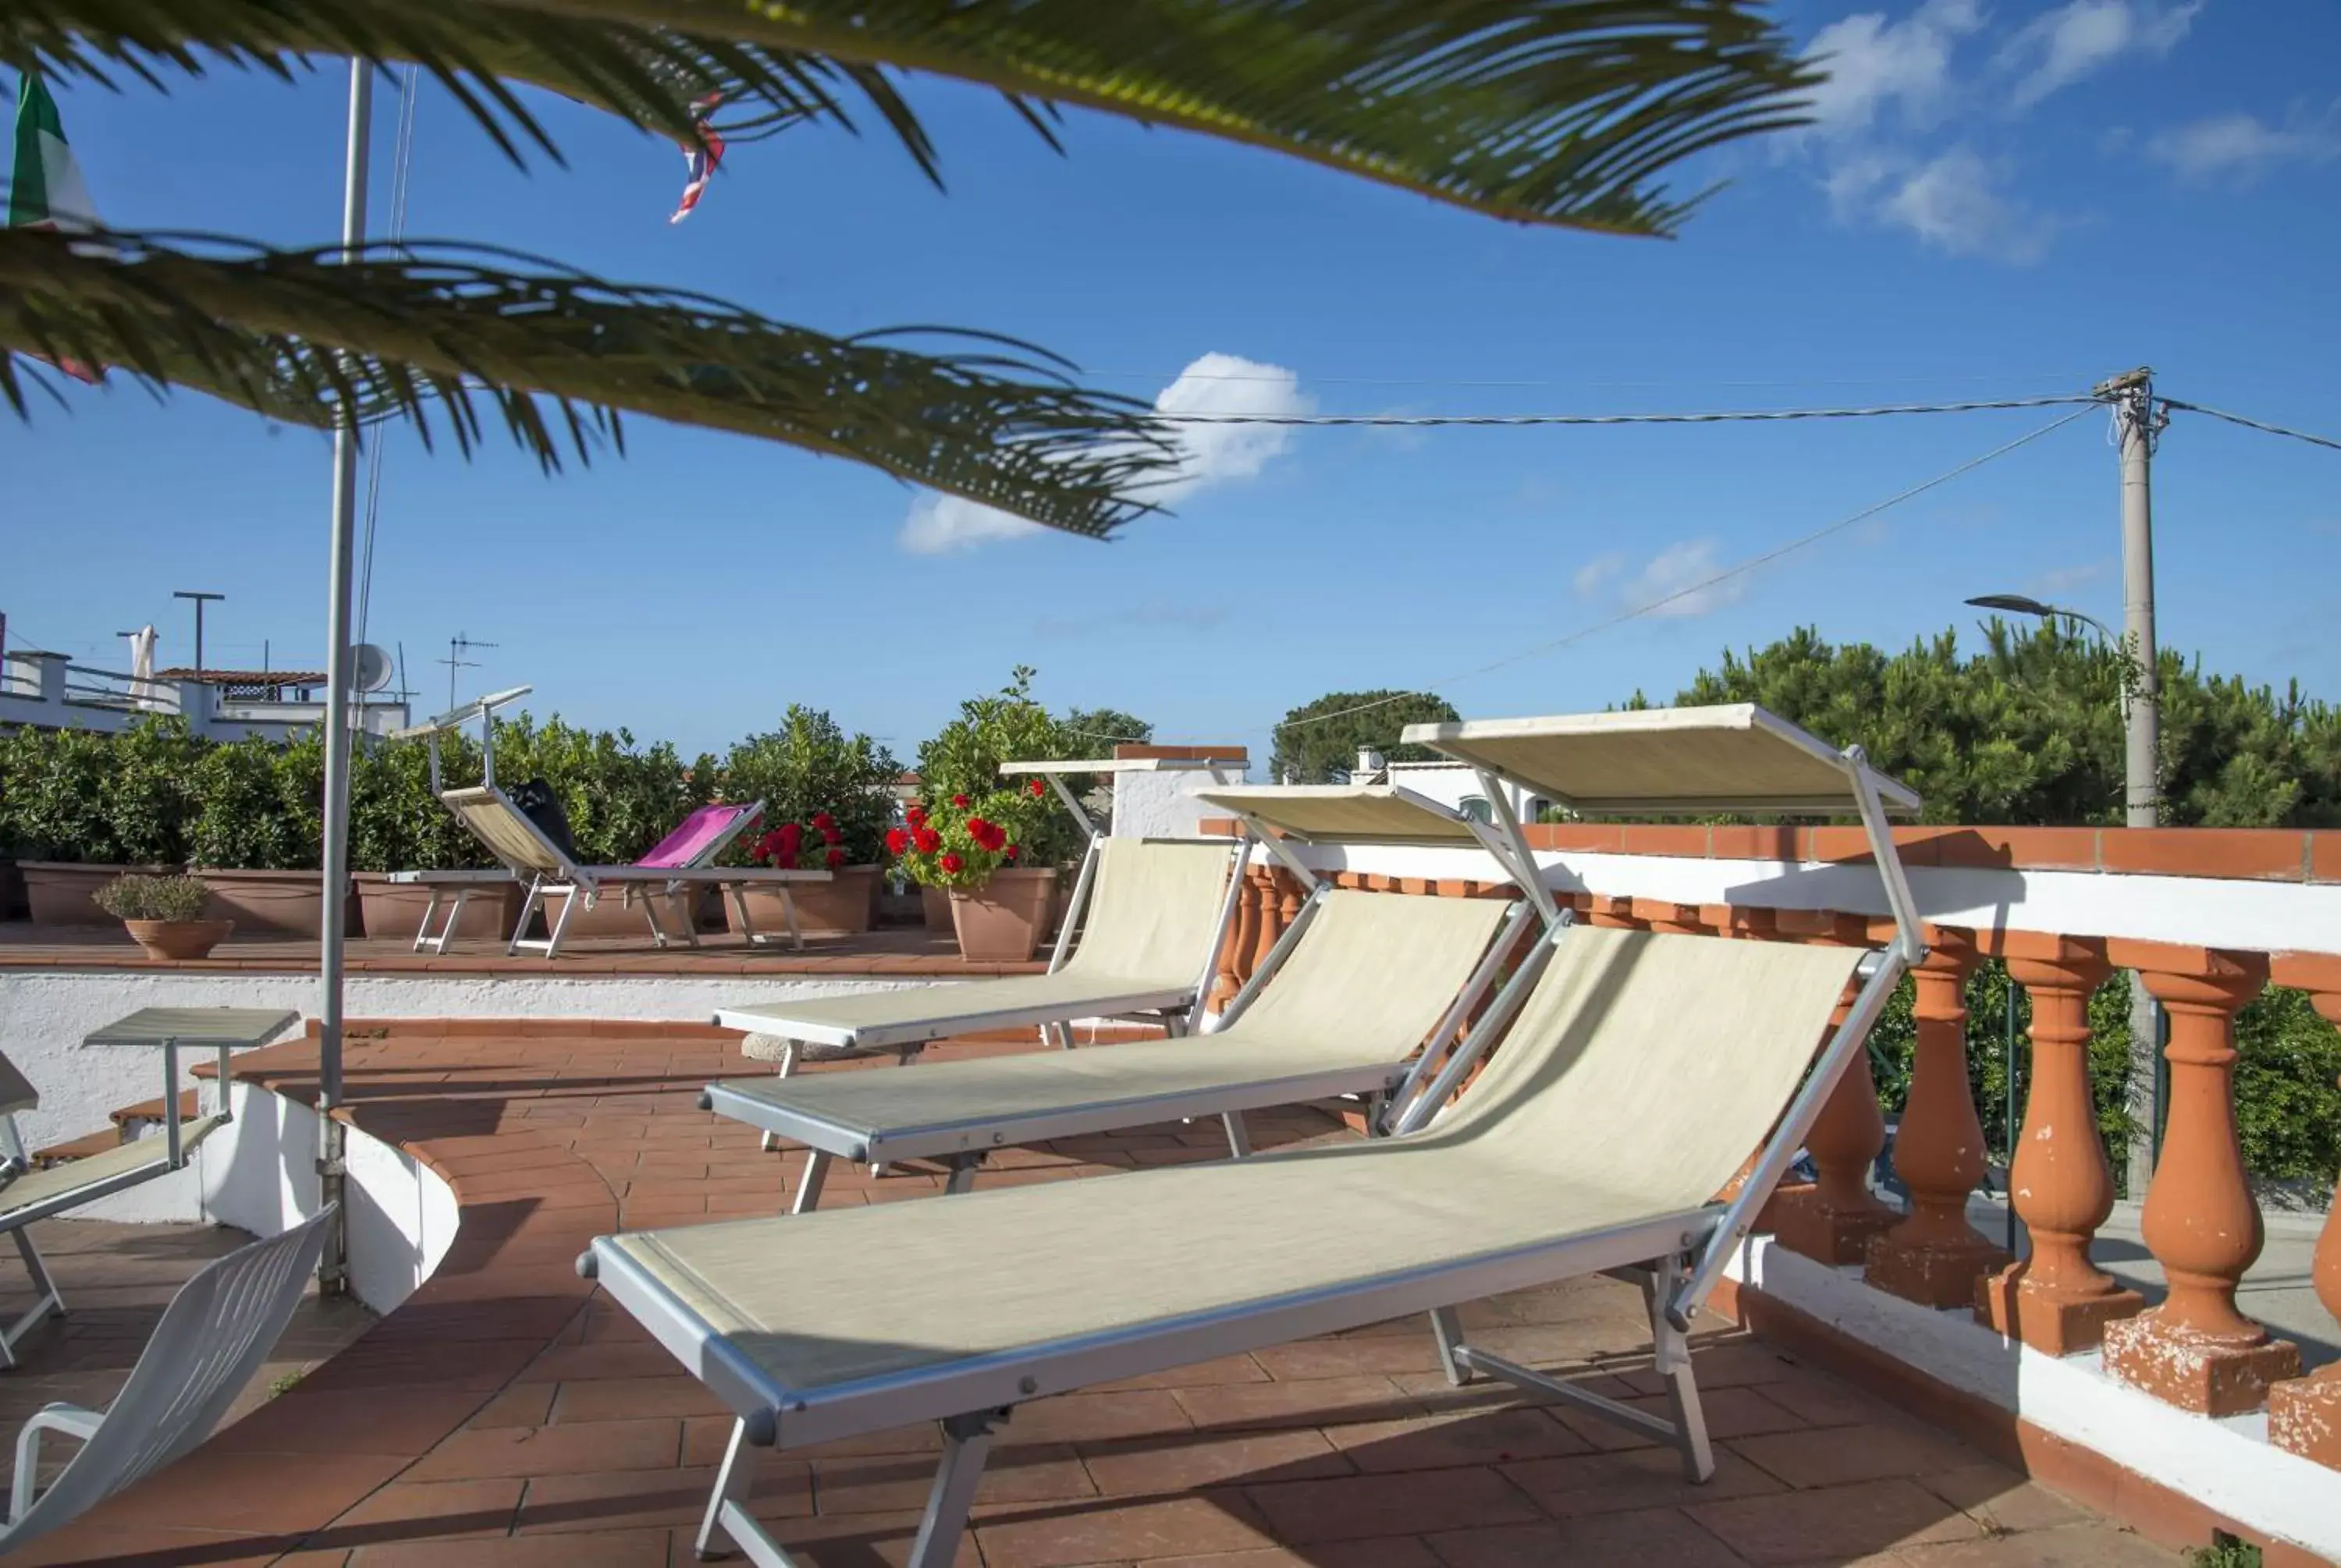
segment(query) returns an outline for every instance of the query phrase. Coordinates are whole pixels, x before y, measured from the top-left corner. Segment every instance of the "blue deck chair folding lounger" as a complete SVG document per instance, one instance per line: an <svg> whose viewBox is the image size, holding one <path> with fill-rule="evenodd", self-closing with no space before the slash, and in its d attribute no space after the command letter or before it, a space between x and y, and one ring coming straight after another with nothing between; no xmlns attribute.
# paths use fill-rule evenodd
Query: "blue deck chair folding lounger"
<svg viewBox="0 0 2341 1568"><path fill-rule="evenodd" d="M985 1156L1000 1148L1179 1119L1222 1118L1235 1156L1250 1153L1246 1112L1340 1097L1365 1098L1374 1117L1420 1082L1487 993L1520 929L1549 901L1438 898L1333 888L1293 852L1293 846L1356 843L1506 847L1485 828L1442 805L1390 786L1203 789L1198 799L1231 813L1310 889L1293 922L1205 1035L931 1065L911 1074L846 1074L728 1080L709 1085L702 1105L812 1150L790 1212L812 1210L832 1158L881 1165L923 1157L950 1165L950 1192L966 1191ZM1126 888L1108 872L1094 921L1109 929L1134 921L1114 903Z"/></svg>
<svg viewBox="0 0 2341 1568"><path fill-rule="evenodd" d="M701 808L640 863L603 866L582 862L523 811L495 781L493 710L529 693L525 686L489 696L391 736L394 739L423 738L428 747L432 792L504 868L503 871L420 870L392 873L392 883L428 887L433 894L413 948L443 953L457 928L467 898L480 888L518 878L527 891L507 949L557 957L573 917L611 892L641 906L656 945L663 949L676 937L696 948L698 934L688 918L672 933L660 921L660 904L673 897L712 886L731 895L740 931L752 946L768 940L754 926L743 894L749 888L770 888L779 894L791 943L801 951L804 945L789 890L790 884L832 879L828 869L717 867L711 862L762 813L762 805ZM440 739L475 718L482 724L483 783L470 788L449 788L443 785ZM539 940L526 935L532 918L541 908L548 914L548 936ZM432 928L444 892L453 892L452 906L435 935Z"/></svg>
<svg viewBox="0 0 2341 1568"><path fill-rule="evenodd" d="M579 1264L738 1416L697 1542L702 1556L740 1549L762 1568L795 1562L757 1522L747 1500L755 1450L800 1446L934 1419L944 1434L939 1470L909 1559L911 1568L942 1568L952 1560L993 1435L1022 1402L1420 1312L1431 1314L1450 1377L1494 1376L1571 1403L1673 1443L1695 1481L1714 1471L1686 1341L1690 1324L1898 982L1924 948L1884 812L1915 797L1758 710L1732 708L1438 727L1427 739L1498 778L1576 805L1567 779L1614 810L1860 811L1898 929L1880 952L1568 927L1552 932L1494 1001L1480 1045L1509 1026L1485 1070L1450 1107L1444 1100L1471 1066L1459 1055L1401 1114L1399 1136L1240 1160L970 1194L947 1201L745 1220L597 1238ZM1643 1284L1671 1419L1632 1409L1468 1345L1450 1309L1493 1294L1620 1271ZM1728 1206L1712 1196L1760 1146L1755 1170ZM1838 1028L1830 1017L1857 976L1861 988Z"/></svg>

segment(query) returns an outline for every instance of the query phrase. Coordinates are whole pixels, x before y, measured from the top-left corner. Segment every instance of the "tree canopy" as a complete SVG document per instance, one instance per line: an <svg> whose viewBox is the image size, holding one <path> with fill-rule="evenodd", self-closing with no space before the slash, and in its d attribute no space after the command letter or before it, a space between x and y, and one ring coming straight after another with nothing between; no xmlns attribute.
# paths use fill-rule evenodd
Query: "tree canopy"
<svg viewBox="0 0 2341 1568"><path fill-rule="evenodd" d="M1436 754L1424 748L1400 744L1400 734L1409 723L1454 721L1461 716L1449 701L1432 693L1380 690L1330 693L1290 711L1275 729L1270 776L1279 781L1290 775L1303 784L1347 779L1360 749L1373 749L1391 761L1436 759Z"/></svg>
<svg viewBox="0 0 2341 1568"><path fill-rule="evenodd" d="M1675 698L1678 704L1754 701L1838 745L1860 742L1875 766L1920 792L1928 821L2004 825L2116 825L2123 819L2124 749L2121 698L2125 661L2120 651L2044 626L2033 630L1994 620L1984 628L1982 647L1963 655L1952 630L1890 655L1865 643L1832 644L1808 626L1744 655L1725 651L1719 670L1704 670ZM2296 681L2283 690L2204 672L2198 661L2166 650L2159 660L2163 820L2169 825L2221 827L2322 826L2341 823L2341 711L2301 695Z"/></svg>

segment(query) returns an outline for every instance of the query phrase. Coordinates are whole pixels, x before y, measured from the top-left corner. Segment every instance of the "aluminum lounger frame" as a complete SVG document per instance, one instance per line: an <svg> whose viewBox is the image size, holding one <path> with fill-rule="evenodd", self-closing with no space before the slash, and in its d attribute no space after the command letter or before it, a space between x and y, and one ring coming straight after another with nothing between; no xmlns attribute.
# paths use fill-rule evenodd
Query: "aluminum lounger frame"
<svg viewBox="0 0 2341 1568"><path fill-rule="evenodd" d="M1690 1318L1718 1281L1904 974L1924 956L1923 930L1887 821L1888 803L1914 809L1917 798L1871 770L1858 747L1838 752L1764 714L1773 740L1785 737L1835 767L1858 809L1897 928L1892 942L1862 960L1856 999L1813 1057L1736 1198L1539 1242L1312 1289L1290 1290L1210 1310L809 1387L783 1386L613 1237L598 1238L578 1263L739 1417L696 1541L702 1558L736 1546L761 1568L792 1568L796 1562L757 1522L748 1504L754 1448L802 1446L934 1418L943 1429L943 1454L909 1559L910 1568L944 1568L952 1562L995 1432L1023 1401L1409 1315L1430 1313L1449 1376L1459 1383L1482 1373L1566 1401L1675 1444L1692 1480L1708 1479L1714 1464L1688 1352ZM1451 1309L1489 1295L1593 1273L1639 1276L1651 1316L1655 1363L1670 1395L1670 1421L1635 1410L1469 1345ZM1482 1047L1529 999L1540 965L1527 964L1505 986L1477 1038ZM1789 809L1773 796L1731 797L1727 789L1694 808L1682 795L1680 809L1841 809L1845 796ZM1523 780L1551 795L1551 779L1506 764L1492 747L1474 748L1484 779ZM1406 737L1461 753L1462 736L1417 733L1478 727L1410 728ZM1529 849L1509 808L1498 814L1519 855ZM1612 739L1641 715L1597 716ZM1461 1051L1450 1064L1458 1083L1469 1067ZM1557 925L1539 948L1568 939ZM1451 1076L1442 1071L1417 1104Z"/></svg>
<svg viewBox="0 0 2341 1568"><path fill-rule="evenodd" d="M5 1057L0 1055L0 1231L10 1236L34 1287L35 1302L12 1323L0 1326L0 1368L15 1368L18 1342L49 1316L65 1315L66 1305L29 1228L32 1225L184 1168L190 1155L214 1130L230 1121L231 1047L218 1046L217 1109L186 1121L175 1087L163 1097L162 1133L121 1144L87 1158L36 1171L16 1121L17 1115L38 1107L38 1093ZM177 1084L178 1042L164 1040L165 1084ZM26 1190L39 1190L38 1197L23 1202Z"/></svg>
<svg viewBox="0 0 2341 1568"><path fill-rule="evenodd" d="M561 849L503 792L494 777L493 712L533 690L524 686L492 694L388 737L426 739L432 791L527 889L507 948L508 955L530 952L556 957L576 909L595 905L605 888L616 888L631 902L637 891L656 946L664 949L672 939L658 917L660 898L711 884L731 894L741 932L752 945L762 945L772 938L756 930L744 895L750 886L771 885L779 894L792 947L800 951L805 946L788 884L831 879L829 871L755 868L603 867L583 866ZM450 789L443 784L439 739L476 718L482 726L483 783L474 788ZM432 887L432 895L414 948L443 952L473 888L503 878L465 873L440 874L455 890L452 908L435 938L429 932L441 900L431 872L407 873L404 879ZM563 901L543 940L525 936L532 917L553 897ZM498 835L485 831L465 809L483 809L501 819ZM686 919L681 934L687 947L699 947L696 928ZM711 846L707 853L717 853L729 836ZM734 834L752 819L743 812Z"/></svg>
<svg viewBox="0 0 2341 1568"><path fill-rule="evenodd" d="M1071 1023L1083 1014L1059 1005L938 1012L931 1018L884 1026L841 1027L745 1007L718 1009L713 1021L722 1027L782 1035L793 1045L819 1047L834 1055L866 1055L894 1051L905 1061L926 1043L957 1034L1037 1026L1061 1047L1071 1047ZM999 769L1003 778L1032 777L1045 779L1085 838L1085 849L1047 967L1048 974L1061 973L1074 952L1073 936L1088 911L1107 833L1095 823L1065 779L1088 774L1162 770L1161 759L1121 759L1005 761ZM1243 878L1230 876L1212 945L1192 985L1114 997L1107 1017L1157 1014L1175 1034L1200 1004L1213 978L1217 957L1233 921ZM782 1058L780 1076L790 1077L796 1063L793 1050ZM1184 768L1210 766L1210 760L1180 760L1170 765ZM1152 842L1196 842L1164 839Z"/></svg>
<svg viewBox="0 0 2341 1568"><path fill-rule="evenodd" d="M1527 921L1542 913L1549 923L1561 918L1547 895L1521 898L1501 921L1427 1037L1427 1047L1380 1060L1326 1066L1267 1077L1257 1073L1168 1092L1066 1097L1007 1112L876 1124L822 1113L819 1088L811 1091L812 1104L790 1104L762 1082L720 1081L708 1086L700 1106L762 1130L768 1148L775 1137L804 1144L810 1152L789 1212L804 1213L816 1207L829 1161L838 1158L878 1166L915 1158L940 1158L951 1167L946 1192L965 1192L986 1155L998 1148L1174 1120L1220 1119L1236 1158L1251 1152L1243 1117L1251 1110L1338 1097L1364 1098L1375 1125L1410 1102L1488 991ZM1298 948L1323 906L1329 886L1288 844L1481 842L1525 890L1504 842L1459 812L1410 791L1387 785L1314 789L1205 789L1199 798L1234 814L1247 834L1292 871L1308 893L1294 919L1210 1028L1215 1036L1233 1027ZM1311 814L1335 822L1314 829Z"/></svg>

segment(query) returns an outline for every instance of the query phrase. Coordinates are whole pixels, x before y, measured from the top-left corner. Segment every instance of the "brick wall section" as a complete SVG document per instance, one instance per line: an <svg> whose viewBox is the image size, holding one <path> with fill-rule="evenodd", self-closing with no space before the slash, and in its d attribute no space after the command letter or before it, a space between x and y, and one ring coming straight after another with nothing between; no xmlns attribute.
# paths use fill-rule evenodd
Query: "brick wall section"
<svg viewBox="0 0 2341 1568"><path fill-rule="evenodd" d="M1906 865L1928 868L2091 872L2287 882L2341 883L2341 832L2287 829L1951 827L1898 828L1895 838ZM1855 827L1805 828L1680 824L1574 823L1529 826L1524 830L1531 848L1546 851L1810 863L1852 862L1869 858L1862 830ZM1203 831L1234 836L1234 820L1216 818L1204 822Z"/></svg>

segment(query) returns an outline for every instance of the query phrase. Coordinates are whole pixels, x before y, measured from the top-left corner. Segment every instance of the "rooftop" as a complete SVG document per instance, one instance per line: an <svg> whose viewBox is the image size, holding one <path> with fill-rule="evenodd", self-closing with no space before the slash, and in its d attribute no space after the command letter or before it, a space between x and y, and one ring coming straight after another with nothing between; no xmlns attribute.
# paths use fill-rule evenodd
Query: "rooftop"
<svg viewBox="0 0 2341 1568"><path fill-rule="evenodd" d="M349 1052L354 1124L408 1151L452 1184L463 1210L459 1239L431 1281L340 1353L184 1460L25 1553L25 1563L345 1565L683 1564L729 1421L700 1384L573 1274L570 1259L596 1233L775 1209L800 1156L759 1154L752 1130L698 1111L694 1097L710 1076L761 1070L716 1031L613 1027L503 1034L480 1024L363 1026ZM1718 1318L1706 1319L1695 1352L1721 1466L1708 1487L1687 1486L1669 1452L1508 1390L1448 1388L1421 1325L1406 1321L1031 1404L1020 1410L987 1476L964 1563L988 1568L1497 1568L1499 1564L1713 1565L1860 1562L1897 1568L2012 1568L2049 1562L2164 1568L2178 1560L1900 1408ZM926 1486L932 1434L921 1427L766 1462L755 1508L820 1568L899 1561ZM1636 1296L1599 1280L1494 1299L1468 1315L1491 1349L1588 1375L1598 1389L1646 1404L1657 1396ZM1218 1130L1169 1125L1005 1156L978 1186L1106 1176L1120 1169L1218 1157ZM908 1168L881 1178L840 1170L822 1194L823 1206L942 1199L937 1172ZM239 1077L298 1099L314 1094L314 1048L302 1040L239 1058ZM1262 1146L1351 1136L1327 1113L1299 1107L1254 1120ZM81 1326L73 1319L26 1347L36 1368ZM1030 1048L1020 1040L939 1046L939 1057Z"/></svg>

